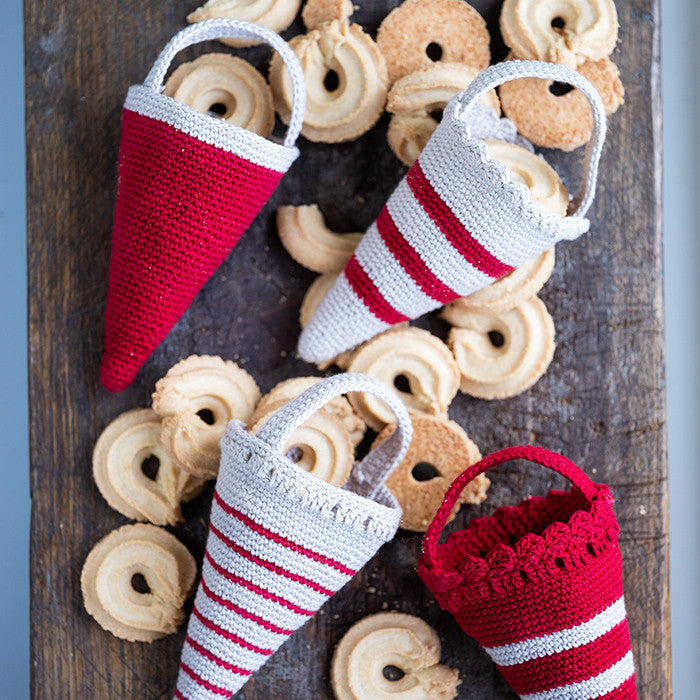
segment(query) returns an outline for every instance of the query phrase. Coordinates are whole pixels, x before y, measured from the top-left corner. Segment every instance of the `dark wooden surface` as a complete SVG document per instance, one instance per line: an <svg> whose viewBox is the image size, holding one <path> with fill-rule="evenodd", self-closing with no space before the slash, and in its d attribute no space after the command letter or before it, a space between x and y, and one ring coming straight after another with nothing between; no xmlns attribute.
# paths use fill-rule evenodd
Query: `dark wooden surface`
<svg viewBox="0 0 700 700"><path fill-rule="evenodd" d="M264 392L285 377L312 373L314 369L294 357L299 303L313 275L290 260L277 239L271 215L279 204L318 202L338 230L361 230L372 221L404 170L385 145L386 118L357 142L337 146L300 142L302 154L269 204L128 390L114 396L98 384L122 103L128 86L143 80L154 58L199 0L105 2L25 0L27 88L29 316L32 524L31 541L32 694L38 698L167 698L173 689L183 632L149 645L121 641L101 629L83 610L79 586L80 568L93 543L126 520L108 507L91 480L91 449L102 428L123 410L148 404L154 383L175 362L191 353L215 353L239 362L254 375ZM533 442L562 451L614 489L622 534L627 602L641 698L670 698L667 475L663 351L658 12L657 0L617 0L621 29L615 59L626 88L626 105L611 119L590 235L558 247L555 272L541 295L553 315L557 331L557 349L551 369L533 389L511 400L487 402L458 395L449 411L486 453L510 444ZM460 698L514 698L486 655L435 603L414 572L420 537L401 531L346 588L334 597L247 685L241 696L249 700L331 698L328 669L334 645L354 620L384 608L419 614L437 629L443 642L443 660L461 670ZM452 528L530 493L539 494L560 483L532 465L512 465L495 471L488 500L480 507L464 507ZM211 489L186 508L188 523L173 530L200 560ZM365 2L354 18L372 32L394 3L390 0ZM500 0L474 0L492 29L494 61L505 55L496 29ZM547 154L572 189L576 185L580 154ZM267 65L267 51L257 48L242 53L259 66ZM422 322L443 338L448 328L433 317ZM299 20L286 37L302 30Z"/></svg>

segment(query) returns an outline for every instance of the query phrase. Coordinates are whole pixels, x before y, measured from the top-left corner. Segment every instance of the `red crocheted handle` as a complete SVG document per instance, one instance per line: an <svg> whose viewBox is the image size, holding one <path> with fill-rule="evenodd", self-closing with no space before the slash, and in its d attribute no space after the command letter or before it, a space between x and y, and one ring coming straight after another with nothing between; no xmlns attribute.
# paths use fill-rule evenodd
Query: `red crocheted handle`
<svg viewBox="0 0 700 700"><path fill-rule="evenodd" d="M425 534L423 541L423 552L426 559L432 563L435 559L437 543L448 518L465 486L480 474L500 464L515 459L526 459L548 468L560 474L570 481L591 502L597 493L597 487L581 469L569 459L559 454L543 448L534 446L515 446L495 452L469 467L454 481L448 490L441 506Z"/></svg>

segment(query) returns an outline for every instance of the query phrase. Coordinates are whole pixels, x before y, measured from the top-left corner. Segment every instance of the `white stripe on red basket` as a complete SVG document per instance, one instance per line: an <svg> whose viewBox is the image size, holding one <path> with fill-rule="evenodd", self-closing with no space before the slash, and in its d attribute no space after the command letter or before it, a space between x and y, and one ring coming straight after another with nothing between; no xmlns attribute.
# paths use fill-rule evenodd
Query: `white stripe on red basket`
<svg viewBox="0 0 700 700"><path fill-rule="evenodd" d="M625 656L605 671L594 677L580 682L537 693L520 696L522 700L594 700L607 695L624 684L634 673L634 667L632 651L630 650Z"/></svg>
<svg viewBox="0 0 700 700"><path fill-rule="evenodd" d="M625 619L626 615L624 597L619 599L592 619L565 630L511 644L485 649L495 663L500 666L508 666L522 663L537 658L587 644L607 633Z"/></svg>
<svg viewBox="0 0 700 700"><path fill-rule="evenodd" d="M620 687L633 676L634 670L625 610L624 599L620 598L591 619L566 629L515 643L485 649L499 667L507 681L519 695L527 700L590 700L607 696Z"/></svg>

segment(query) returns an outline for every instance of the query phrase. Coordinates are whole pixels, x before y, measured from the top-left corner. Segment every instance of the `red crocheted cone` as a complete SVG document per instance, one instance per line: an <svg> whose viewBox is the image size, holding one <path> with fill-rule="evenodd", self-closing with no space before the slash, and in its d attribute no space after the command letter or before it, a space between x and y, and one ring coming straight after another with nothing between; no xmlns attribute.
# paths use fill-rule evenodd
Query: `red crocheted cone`
<svg viewBox="0 0 700 700"><path fill-rule="evenodd" d="M585 490L575 487L570 491L551 491L546 497L526 499L516 507L500 507L492 517L473 520L465 530L451 534L443 545L437 545L440 528L428 530L418 568L419 574L443 608L453 614L460 626L483 646L515 692L530 700L544 698L637 699L632 653L624 603L621 554L618 545L619 528L612 507L612 497L606 485L592 483L580 472L579 482ZM554 467L546 461L571 463L559 456L536 447L503 449L469 469L458 480L457 494L473 476L507 459L523 457Z"/></svg>
<svg viewBox="0 0 700 700"><path fill-rule="evenodd" d="M252 133L203 114L143 86L131 87L123 113L117 201L115 208L111 264L106 314L105 354L100 377L105 388L117 392L129 386L141 366L189 306L195 295L225 258L268 199L296 155L296 150L274 144Z"/></svg>

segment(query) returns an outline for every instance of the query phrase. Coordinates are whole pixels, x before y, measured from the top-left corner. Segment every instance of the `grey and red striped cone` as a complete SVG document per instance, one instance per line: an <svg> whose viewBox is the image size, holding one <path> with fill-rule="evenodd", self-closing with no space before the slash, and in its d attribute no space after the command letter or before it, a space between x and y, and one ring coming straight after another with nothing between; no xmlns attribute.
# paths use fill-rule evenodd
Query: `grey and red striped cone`
<svg viewBox="0 0 700 700"><path fill-rule="evenodd" d="M381 545L395 536L402 510L383 482L404 457L413 434L405 406L386 385L363 374L341 374L322 380L272 415L254 436L240 422L231 421L221 441L222 457L213 502L201 578L187 630L175 695L178 700L214 700L234 694L294 631L301 626L374 555ZM392 408L398 424L394 434L355 465L348 482L342 489L320 480L292 462L281 451L296 428L329 400L348 391L371 392Z"/></svg>
<svg viewBox="0 0 700 700"><path fill-rule="evenodd" d="M373 224L368 229L345 268L300 336L298 348L302 358L314 363L325 362L396 324L418 317L453 300L468 295L502 277L561 240L573 240L588 230L589 222L585 217L594 197L599 160L606 132L605 110L598 92L582 75L562 65L517 60L494 65L482 72L466 89L451 100L438 127ZM567 217L551 211L532 199L526 185L509 179L504 165L488 157L487 146L473 128L479 117L479 99L489 90L511 80L530 77L543 78L573 85L590 101L593 117L593 134L586 151L586 168L580 189L570 205Z"/></svg>

